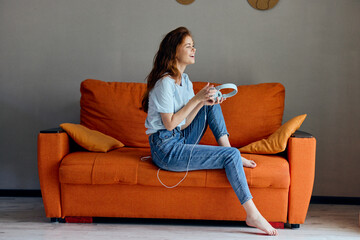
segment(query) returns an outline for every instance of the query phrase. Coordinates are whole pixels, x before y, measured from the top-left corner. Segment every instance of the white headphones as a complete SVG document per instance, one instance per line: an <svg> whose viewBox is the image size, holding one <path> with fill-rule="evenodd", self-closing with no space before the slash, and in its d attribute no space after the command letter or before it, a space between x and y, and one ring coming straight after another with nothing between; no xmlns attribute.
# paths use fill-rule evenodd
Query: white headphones
<svg viewBox="0 0 360 240"><path fill-rule="evenodd" d="M236 95L236 94L238 90L236 85L231 83L226 83L228 84L223 84L216 87L214 88L218 91L213 96L215 100L218 98L222 99L221 98L221 97L226 98L232 97L232 96ZM227 94L223 94L219 91L222 89L225 89L230 88L235 90Z"/></svg>

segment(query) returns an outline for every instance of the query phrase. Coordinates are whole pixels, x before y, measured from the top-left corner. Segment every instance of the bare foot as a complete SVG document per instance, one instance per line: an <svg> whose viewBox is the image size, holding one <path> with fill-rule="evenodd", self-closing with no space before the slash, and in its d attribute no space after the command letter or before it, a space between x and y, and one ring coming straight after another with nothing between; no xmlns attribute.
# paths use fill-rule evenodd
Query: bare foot
<svg viewBox="0 0 360 240"><path fill-rule="evenodd" d="M263 216L259 213L260 214L256 214L256 216L248 217L246 219L246 223L248 226L255 227L263 231L269 235L274 236L278 235L278 233L276 229L271 226Z"/></svg>
<svg viewBox="0 0 360 240"><path fill-rule="evenodd" d="M243 165L244 167L255 168L257 166L255 162L253 160L249 160L243 157L241 157L242 159Z"/></svg>

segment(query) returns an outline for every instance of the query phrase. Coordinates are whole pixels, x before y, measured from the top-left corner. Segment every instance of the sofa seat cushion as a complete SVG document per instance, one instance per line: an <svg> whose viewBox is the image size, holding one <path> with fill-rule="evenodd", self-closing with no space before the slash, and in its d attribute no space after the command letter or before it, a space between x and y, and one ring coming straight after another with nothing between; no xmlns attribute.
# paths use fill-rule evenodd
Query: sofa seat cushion
<svg viewBox="0 0 360 240"><path fill-rule="evenodd" d="M125 147L105 153L81 152L70 153L62 160L59 172L61 183L74 184L136 184L150 186L162 186L157 178L157 168L150 159L146 161L141 161L140 157L150 155L150 149L146 148L133 148ZM244 168L247 181L249 186L255 188L289 188L290 183L289 168L287 160L279 156L247 154L243 154L243 156L258 163L255 169ZM178 186L183 187L203 187L230 188L231 186L228 181L224 169L217 170L202 170L189 172L185 180ZM170 186L174 185L182 179L186 172L172 172L161 170L159 175L163 183Z"/></svg>
<svg viewBox="0 0 360 240"><path fill-rule="evenodd" d="M140 157L151 154L149 148L132 148L124 147L122 148L105 153L89 152L76 152L68 154L62 161L59 170L60 183L85 184L114 184L118 183L133 184L137 184L137 175Z"/></svg>

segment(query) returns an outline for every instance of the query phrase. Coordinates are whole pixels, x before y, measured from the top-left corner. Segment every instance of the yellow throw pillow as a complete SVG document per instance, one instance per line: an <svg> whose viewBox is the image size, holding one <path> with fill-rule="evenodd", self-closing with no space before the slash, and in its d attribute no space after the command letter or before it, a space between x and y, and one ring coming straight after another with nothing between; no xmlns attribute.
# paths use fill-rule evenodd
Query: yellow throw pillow
<svg viewBox="0 0 360 240"><path fill-rule="evenodd" d="M239 149L241 153L246 153L267 154L275 154L284 151L286 148L288 140L293 133L298 129L299 129L301 125L305 119L307 115L303 114L296 117L290 120L284 124L276 131L266 139L263 139L252 143Z"/></svg>
<svg viewBox="0 0 360 240"><path fill-rule="evenodd" d="M59 126L66 131L73 140L78 144L84 148L90 151L99 152L107 152L112 149L119 148L124 146L124 144L112 137L95 130L92 130L84 126L79 124L68 123L64 123Z"/></svg>

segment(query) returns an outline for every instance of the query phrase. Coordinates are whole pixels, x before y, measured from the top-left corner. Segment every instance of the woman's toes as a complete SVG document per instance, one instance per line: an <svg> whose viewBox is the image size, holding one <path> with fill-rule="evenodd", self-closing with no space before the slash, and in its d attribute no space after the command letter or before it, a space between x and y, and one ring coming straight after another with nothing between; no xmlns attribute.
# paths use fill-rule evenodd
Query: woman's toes
<svg viewBox="0 0 360 240"><path fill-rule="evenodd" d="M273 236L278 235L278 234L277 230L270 225L264 217L260 214L258 216L248 217L246 219L246 224L250 226L255 227L263 231L267 234Z"/></svg>
<svg viewBox="0 0 360 240"><path fill-rule="evenodd" d="M253 168L257 166L257 165L253 160L249 160L243 157L242 158L243 166L246 167Z"/></svg>

